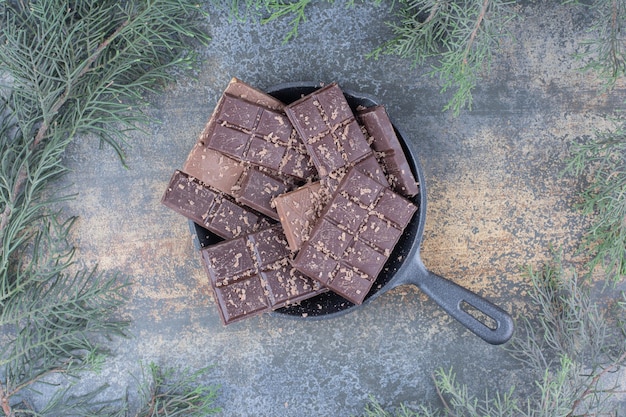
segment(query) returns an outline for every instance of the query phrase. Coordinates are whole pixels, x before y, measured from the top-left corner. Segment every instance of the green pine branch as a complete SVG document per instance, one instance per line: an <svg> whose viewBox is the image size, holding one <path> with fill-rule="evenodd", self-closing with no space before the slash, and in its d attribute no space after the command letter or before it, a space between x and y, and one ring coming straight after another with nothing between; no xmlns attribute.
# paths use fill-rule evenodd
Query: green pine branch
<svg viewBox="0 0 626 417"><path fill-rule="evenodd" d="M624 33L626 29L626 0L597 0L583 5L578 1L572 0L564 3L579 5L592 15L594 21L587 30L591 36L580 45L582 51L576 56L584 63L583 70L595 72L604 84L603 89L607 91L612 89L620 77L626 75L626 37Z"/></svg>
<svg viewBox="0 0 626 417"><path fill-rule="evenodd" d="M150 120L141 111L145 95L156 91L173 77L175 68L188 68L195 61L190 44L196 41L206 43L209 39L202 29L202 13L194 3L175 0L129 1L125 2L88 0L69 3L63 0L26 1L0 1L0 74L6 82L0 95L0 225L0 410L7 416L30 415L44 416L125 415L121 400L106 402L97 399L102 387L81 396L72 394L72 382L87 370L95 370L102 366L107 351L100 342L103 337L124 336L128 323L118 317L127 282L117 276L79 267L69 237L73 219L52 209L59 202L73 197L51 187L66 171L63 158L68 143L94 134L115 149L122 159L128 131L145 125ZM64 376L66 381L39 411L30 399L40 396L39 388L55 375ZM181 386L180 398L188 398L190 379L182 379L189 384ZM197 403L189 402L189 410L198 409Z"/></svg>
<svg viewBox="0 0 626 417"><path fill-rule="evenodd" d="M611 374L626 366L626 345L624 341L624 322L611 317L591 298L589 281L578 278L576 273L564 270L561 260L557 257L538 271L528 269L527 276L532 285L531 302L534 314L522 319L511 341L505 347L535 379L534 390L530 395L521 395L514 386L506 391L485 392L479 395L471 392L471 387L458 381L453 369L440 369L435 372L433 379L443 407L435 407L429 404L421 404L417 410L403 406L395 411L387 411L374 400L367 406L365 417L412 417L459 416L478 417L487 416L516 417L566 417L594 415L618 415L619 404L613 401L624 397L625 390L612 381ZM626 303L620 303L617 307L616 317L623 318L626 311Z"/></svg>
<svg viewBox="0 0 626 417"><path fill-rule="evenodd" d="M198 381L211 368L204 368L194 372L183 370L177 377L173 369L163 369L152 363L148 366L149 375L142 378L149 383L143 383L142 392L144 406L136 413L136 417L183 417L204 417L215 414L221 410L214 405L218 387L198 385Z"/></svg>
<svg viewBox="0 0 626 417"><path fill-rule="evenodd" d="M579 207L584 215L590 217L590 226L583 239L582 250L592 256L587 268L592 272L597 266L602 267L608 280L616 283L626 276L626 127L620 123L612 131L596 132L594 136L572 146L571 157L565 172L580 177L589 177L589 183L582 192Z"/></svg>
<svg viewBox="0 0 626 417"><path fill-rule="evenodd" d="M262 24L266 24L283 17L293 15L292 19L290 22L291 30L287 33L283 39L283 43L286 43L297 36L300 23L306 21L305 9L312 0L299 0L295 1L283 0L268 0L265 5L266 9L270 12L270 16L261 20ZM332 2L334 0L328 0Z"/></svg>
<svg viewBox="0 0 626 417"><path fill-rule="evenodd" d="M400 8L398 15L398 22L389 24L394 34L394 38L385 42L367 56L377 58L384 54L396 55L408 60L415 66L433 62L428 75L440 79L442 94L452 90L452 96L444 108L458 115L463 108L471 109L473 102L472 92L480 81L482 76L489 71L492 58L498 49L501 39L506 33L506 27L513 15L509 7L512 1L494 0L399 0Z"/></svg>

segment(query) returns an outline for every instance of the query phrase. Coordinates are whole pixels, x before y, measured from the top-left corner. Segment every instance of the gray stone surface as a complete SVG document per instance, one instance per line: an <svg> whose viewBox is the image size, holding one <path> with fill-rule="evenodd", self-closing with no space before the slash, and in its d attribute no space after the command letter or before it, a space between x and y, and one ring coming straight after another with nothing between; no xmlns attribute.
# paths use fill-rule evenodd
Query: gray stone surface
<svg viewBox="0 0 626 417"><path fill-rule="evenodd" d="M549 245L564 248L565 257L570 260L583 224L578 214L571 209L577 182L559 177L570 141L608 124L607 115L623 108L624 85L609 94L598 93L599 83L592 74L581 72L572 56L585 34L584 16L570 7L530 2L516 8L521 17L510 25L511 36L501 39L502 50L493 63L492 71L475 90L474 109L455 117L441 110L448 98L439 94L438 80L425 76L425 68L412 68L407 61L387 55L372 61L364 55L391 35L384 22L393 18L385 6L319 2L310 6L297 38L283 45L282 41L289 28L287 18L269 25L229 20L225 13L212 11L208 26L214 41L202 51L203 62L196 79L182 77L162 95L155 96L146 111L160 121L143 134L133 134L126 170L110 149L95 150L93 138L74 143L66 156L73 172L68 178L79 198L68 204L68 213L80 216L74 234L80 260L98 264L101 270L116 271L133 279L125 316L132 320L132 338L111 341L115 355L94 380L106 380L117 393L133 382L142 361L193 369L213 365L206 382L221 384L219 403L225 416L345 416L362 414L370 396L386 406L438 401L431 377L436 368L453 369L474 393L531 384L522 368L502 348L490 346L461 327L415 288L403 286L344 316L328 321L302 321L267 315L223 327L209 293L205 274L184 219L158 203L173 170L180 168L231 76L237 77L261 89L287 81L337 81L343 87L377 96L418 150L429 187L427 220L421 257L428 268L492 300L518 318L527 312L525 293L529 286L519 266L536 265L549 258Z"/></svg>

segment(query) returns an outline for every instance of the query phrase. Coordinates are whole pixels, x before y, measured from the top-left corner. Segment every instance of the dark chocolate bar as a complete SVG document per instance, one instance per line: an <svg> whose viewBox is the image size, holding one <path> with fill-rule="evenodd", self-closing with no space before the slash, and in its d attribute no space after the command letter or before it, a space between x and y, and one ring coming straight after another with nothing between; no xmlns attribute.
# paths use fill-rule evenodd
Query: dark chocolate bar
<svg viewBox="0 0 626 417"><path fill-rule="evenodd" d="M281 227L277 225L261 231L223 242L204 248L201 252L223 323L226 324L292 304L326 291L319 283L307 277L293 268L289 262L290 252Z"/></svg>
<svg viewBox="0 0 626 417"><path fill-rule="evenodd" d="M245 205L273 219L278 220L278 215L272 204L273 198L294 189L294 183L288 179L276 177L258 168L242 163L219 152L205 147L198 142L190 153L183 167L183 171L199 179L204 183L221 191L233 197L237 202Z"/></svg>
<svg viewBox="0 0 626 417"><path fill-rule="evenodd" d="M286 106L285 111L304 143L308 151L320 177L324 177L338 169L355 163L372 153L365 137L358 124L350 107L341 90L336 83L332 83Z"/></svg>
<svg viewBox="0 0 626 417"><path fill-rule="evenodd" d="M386 187L390 186L384 171L378 162L373 152L372 152L356 163L332 171L328 176L321 178L322 185L328 190L327 193L332 195L345 175L348 170L353 167Z"/></svg>
<svg viewBox="0 0 626 417"><path fill-rule="evenodd" d="M332 199L325 208L311 233L309 240L304 243L293 264L297 269L355 304L361 304L391 253L394 247L417 208L413 203L354 168L349 170L343 179Z"/></svg>
<svg viewBox="0 0 626 417"><path fill-rule="evenodd" d="M173 210L223 238L232 238L268 227L272 224L261 215L237 204L230 198L221 192L203 184L197 179L177 170L172 177L162 198L162 203Z"/></svg>
<svg viewBox="0 0 626 417"><path fill-rule="evenodd" d="M384 107L385 106L375 106L358 111L358 116L363 125L368 133L372 138L371 147L380 155L381 165L385 168L388 180L391 184L393 190L405 196L413 196L419 193L419 187L412 173L401 145L397 137L393 126Z"/></svg>
<svg viewBox="0 0 626 417"><path fill-rule="evenodd" d="M230 156L234 159L266 168L279 175L288 175L300 179L306 179L315 175L315 170L305 147L289 120L282 111L264 106L267 100L263 100L263 93L238 80L231 82L220 99L200 138L200 142L206 147Z"/></svg>

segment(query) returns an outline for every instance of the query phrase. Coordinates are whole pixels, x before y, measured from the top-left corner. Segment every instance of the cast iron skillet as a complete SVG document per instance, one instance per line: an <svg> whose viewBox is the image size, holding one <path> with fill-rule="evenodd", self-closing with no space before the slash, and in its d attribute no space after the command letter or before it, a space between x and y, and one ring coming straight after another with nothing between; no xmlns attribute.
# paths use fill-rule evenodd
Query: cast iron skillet
<svg viewBox="0 0 626 417"><path fill-rule="evenodd" d="M504 344L512 335L514 326L512 318L504 311L478 295L426 269L420 258L420 245L425 222L426 208L426 191L424 175L415 150L394 123L394 127L406 154L407 159L420 186L420 193L411 200L418 205L418 210L408 225L385 266L365 300L365 303L398 286L408 284L415 285L437 303L449 314L471 331L489 343L494 344ZM358 306L330 291L291 306L275 310L275 314L311 319L331 318L352 311ZM287 104L320 88L321 84L312 82L297 82L278 85L267 89L268 93ZM375 97L342 89L347 100L354 111L358 106L370 107L379 104ZM218 238L195 224L195 233L198 237L202 246L214 243Z"/></svg>

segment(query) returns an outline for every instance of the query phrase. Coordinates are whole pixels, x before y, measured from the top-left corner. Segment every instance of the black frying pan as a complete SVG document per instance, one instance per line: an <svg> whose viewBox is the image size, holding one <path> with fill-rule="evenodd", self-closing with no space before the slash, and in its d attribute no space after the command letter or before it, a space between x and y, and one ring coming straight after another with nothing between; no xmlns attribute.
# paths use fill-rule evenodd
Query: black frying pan
<svg viewBox="0 0 626 417"><path fill-rule="evenodd" d="M504 311L478 295L426 269L420 257L420 246L426 217L426 191L424 175L415 150L393 123L412 170L420 185L420 193L412 199L419 209L405 230L388 261L365 300L365 303L398 286L408 284L415 285L437 303L449 314L471 331L491 344L501 344L507 342L512 335L514 327L512 318ZM294 305L276 310L275 314L311 319L330 318L352 311L357 306L332 292L327 292ZM309 82L279 84L267 90L269 94L287 104L321 87L319 83ZM344 89L344 94L353 111L359 106L369 107L380 104L375 98L365 94L352 92ZM196 225L194 231L203 247L221 239Z"/></svg>

